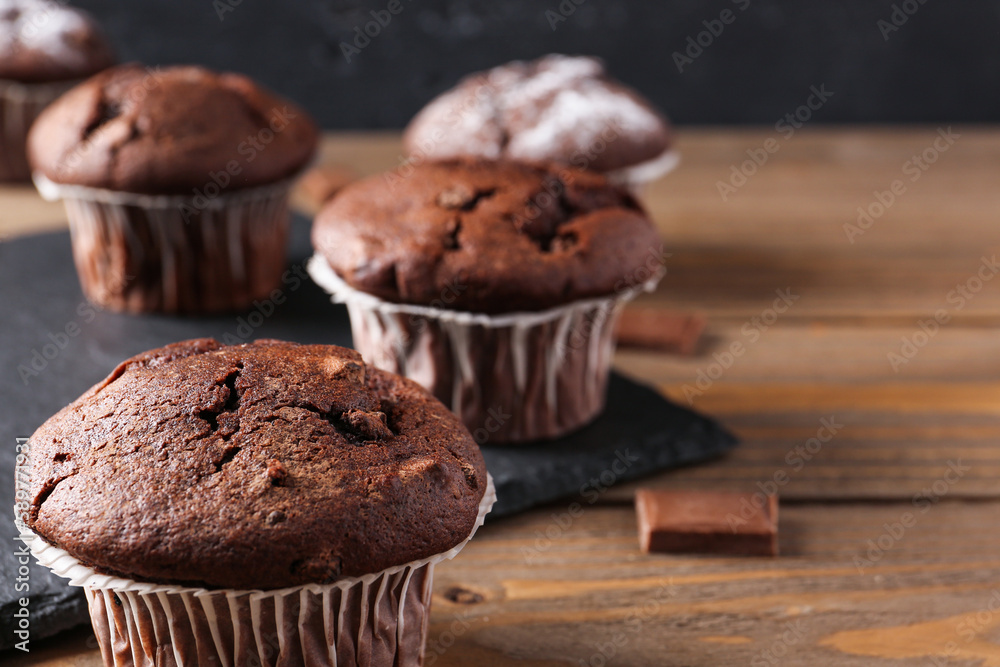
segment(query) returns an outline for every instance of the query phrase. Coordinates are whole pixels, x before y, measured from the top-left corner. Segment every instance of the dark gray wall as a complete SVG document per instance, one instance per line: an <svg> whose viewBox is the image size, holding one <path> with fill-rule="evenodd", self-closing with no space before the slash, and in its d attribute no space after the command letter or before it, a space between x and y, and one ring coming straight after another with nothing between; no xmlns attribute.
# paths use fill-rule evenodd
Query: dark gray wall
<svg viewBox="0 0 1000 667"><path fill-rule="evenodd" d="M596 54L604 58L615 75L641 90L679 123L773 123L807 100L810 86L823 84L835 95L814 117L819 122L1000 122L1000 0L666 0L481 0L398 0L402 9L348 64L338 44L353 40L355 27L372 20L370 10L385 10L391 1L243 0L79 0L77 4L94 12L110 32L122 57L154 64L193 62L245 72L305 105L328 128L400 127L433 95L450 86L462 74L509 60L556 52ZM681 73L671 56L706 29L702 22L718 19L724 9L732 20Z"/></svg>

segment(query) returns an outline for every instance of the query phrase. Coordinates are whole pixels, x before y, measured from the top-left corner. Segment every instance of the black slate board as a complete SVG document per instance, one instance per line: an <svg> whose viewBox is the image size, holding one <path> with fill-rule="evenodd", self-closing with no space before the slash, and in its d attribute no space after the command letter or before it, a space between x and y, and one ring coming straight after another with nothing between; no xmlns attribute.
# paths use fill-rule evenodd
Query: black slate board
<svg viewBox="0 0 1000 667"><path fill-rule="evenodd" d="M98 312L83 299L72 263L68 232L24 237L0 244L0 443L0 499L12 504L16 437L27 437L46 419L109 373L119 362L131 355L178 340L210 335L228 343L268 337L311 343L351 344L351 335L345 307L332 305L325 293L307 278L286 284L287 300L265 317L248 313L208 318L139 317ZM580 432L545 445L516 448L484 447L486 461L497 486L498 500L491 517L513 513L541 503L582 493L584 503L594 501L609 484L721 455L737 441L713 421L666 401L655 391L615 374L610 383L608 408L602 417ZM32 639L39 639L88 620L82 593L33 563L28 580ZM0 636L0 650L14 644L12 613L25 592L15 591L17 535L10 511L1 511L0 520ZM310 252L307 220L295 219L289 253L291 267L301 267Z"/></svg>

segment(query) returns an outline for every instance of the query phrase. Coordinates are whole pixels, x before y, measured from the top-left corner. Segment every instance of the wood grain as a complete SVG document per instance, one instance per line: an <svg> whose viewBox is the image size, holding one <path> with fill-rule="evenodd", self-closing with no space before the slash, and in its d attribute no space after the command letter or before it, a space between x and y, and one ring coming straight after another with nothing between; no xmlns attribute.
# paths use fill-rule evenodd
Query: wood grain
<svg viewBox="0 0 1000 667"><path fill-rule="evenodd" d="M899 665L1000 665L1000 363L1000 281L974 279L1000 246L995 232L1000 196L994 180L1000 157L1000 129L953 127L961 136L852 244L843 230L903 173L905 163L933 143L937 127L804 129L788 141L726 202L716 185L774 132L768 129L681 128L682 167L643 194L666 242L668 274L657 292L639 300L643 308L703 313L708 324L694 356L682 356L649 350L621 349L615 361L620 370L654 384L668 395L721 418L745 443L723 460L612 487L596 497L580 498L583 515L569 516L571 499L486 526L459 558L438 567L428 665ZM637 487L757 490L774 484L782 497L779 559L644 555L639 552L631 500ZM348 165L362 176L399 164L399 138L392 134L342 134L326 138L322 162ZM63 225L59 207L40 203L27 189L0 189L0 236ZM91 666L100 664L86 629L37 644L29 658L0 653L0 663ZM919 324L943 308L949 319L894 369L890 356L921 331ZM782 313L771 313L777 290L789 290L798 298ZM743 352L728 360L734 342ZM837 426L822 433L825 419Z"/></svg>

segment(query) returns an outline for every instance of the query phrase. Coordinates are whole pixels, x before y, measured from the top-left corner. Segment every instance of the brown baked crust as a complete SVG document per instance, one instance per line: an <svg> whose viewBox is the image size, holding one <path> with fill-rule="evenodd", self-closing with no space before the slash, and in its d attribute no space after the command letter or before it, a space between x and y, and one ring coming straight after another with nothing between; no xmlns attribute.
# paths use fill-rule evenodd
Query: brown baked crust
<svg viewBox="0 0 1000 667"><path fill-rule="evenodd" d="M600 174L560 166L502 161L456 160L418 165L408 176L389 174L371 177L350 185L328 203L317 216L313 230L313 245L342 279L354 287L390 301L493 314L544 309L584 298L608 296L636 282L630 279L658 253L661 245L656 229L630 193L612 185Z"/></svg>
<svg viewBox="0 0 1000 667"><path fill-rule="evenodd" d="M213 194L212 182L228 191L276 182L299 171L313 158L318 139L318 129L304 110L262 88L243 75L213 72L199 67L185 66L155 69L131 63L102 72L69 91L42 113L29 134L28 153L33 169L54 182L149 194Z"/></svg>
<svg viewBox="0 0 1000 667"><path fill-rule="evenodd" d="M0 5L0 78L27 83L60 82L87 77L114 64L114 54L106 37L89 14L61 3L38 0L1 0Z"/></svg>
<svg viewBox="0 0 1000 667"><path fill-rule="evenodd" d="M666 118L634 90L609 77L600 59L552 54L531 62L516 61L465 77L458 85L435 98L417 114L404 132L404 147L408 154L433 159L478 156L489 159L550 160L603 172L611 171L655 159L668 149L673 138Z"/></svg>
<svg viewBox="0 0 1000 667"><path fill-rule="evenodd" d="M455 416L414 382L365 366L358 352L339 347L266 341L227 347L207 338L174 344L133 357L119 365L110 376L45 423L30 439L31 506L28 523L36 533L98 571L145 581L241 589L273 589L366 574L442 552L461 542L472 531L486 486L486 470L477 445Z"/></svg>

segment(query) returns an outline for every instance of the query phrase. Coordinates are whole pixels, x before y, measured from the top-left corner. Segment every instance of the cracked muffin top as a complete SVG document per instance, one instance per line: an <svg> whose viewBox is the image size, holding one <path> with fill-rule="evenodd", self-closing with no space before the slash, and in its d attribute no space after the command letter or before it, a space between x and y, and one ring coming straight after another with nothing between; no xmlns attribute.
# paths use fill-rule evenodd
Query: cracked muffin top
<svg viewBox="0 0 1000 667"><path fill-rule="evenodd" d="M313 245L340 277L352 287L389 301L492 314L541 310L585 298L609 296L637 282L632 277L654 257L659 257L661 243L654 226L634 198L625 190L612 185L600 174L562 166L505 161L457 160L419 164L404 176L393 172L363 180L346 187L319 212L313 228Z"/></svg>
<svg viewBox="0 0 1000 667"><path fill-rule="evenodd" d="M0 78L27 83L62 82L89 76L112 65L114 57L111 47L100 28L87 13L58 2L42 0L0 0Z"/></svg>
<svg viewBox="0 0 1000 667"><path fill-rule="evenodd" d="M30 439L30 507L26 523L43 538L99 572L151 582L242 589L273 589L362 575L446 551L470 535L488 482L479 447L456 417L414 382L366 366L358 353L345 348L264 340L226 347L209 338L172 344L126 360L104 380L41 426Z"/></svg>
<svg viewBox="0 0 1000 667"><path fill-rule="evenodd" d="M611 171L651 160L666 152L672 140L668 121L642 96L608 76L600 59L552 54L531 62L516 61L464 77L458 85L435 98L416 115L404 133L404 146L408 154L433 159L473 156L490 159L551 160L602 172Z"/></svg>
<svg viewBox="0 0 1000 667"><path fill-rule="evenodd" d="M42 113L29 134L28 153L32 168L53 182L144 194L200 194L211 198L221 190L235 190L271 183L293 175L310 162L318 142L318 128L303 110L255 84L244 75L212 72L196 66L182 66L158 69L130 63L99 73L66 93Z"/></svg>

